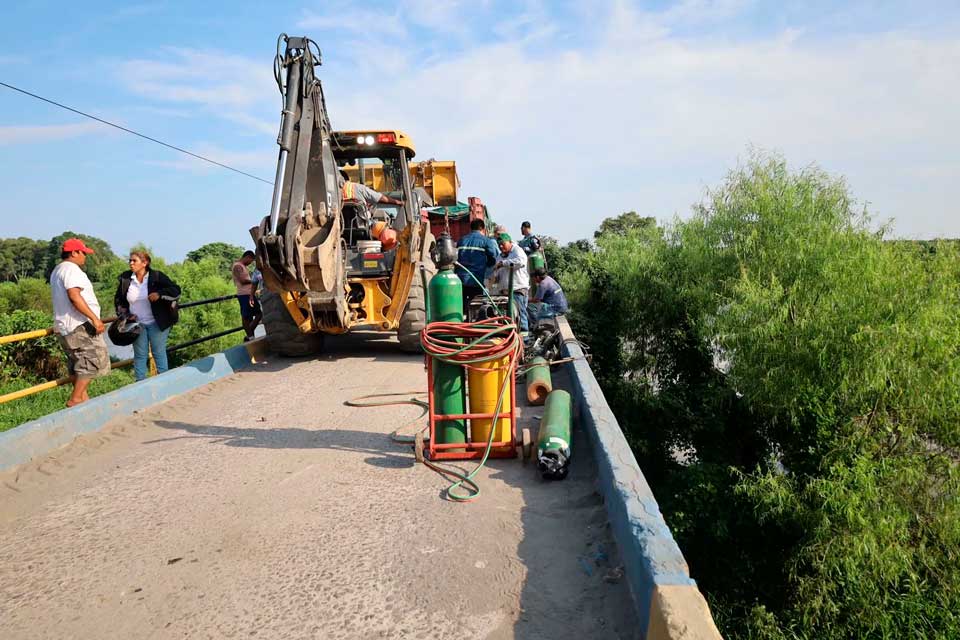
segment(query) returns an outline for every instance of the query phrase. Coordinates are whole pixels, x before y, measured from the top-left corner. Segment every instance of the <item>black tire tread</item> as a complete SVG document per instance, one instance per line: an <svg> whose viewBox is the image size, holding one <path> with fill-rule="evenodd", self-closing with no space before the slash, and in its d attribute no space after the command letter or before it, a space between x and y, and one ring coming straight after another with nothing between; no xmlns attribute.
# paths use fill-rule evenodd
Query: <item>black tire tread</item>
<svg viewBox="0 0 960 640"><path fill-rule="evenodd" d="M266 330L267 344L271 351L280 355L290 357L297 357L313 355L322 351L324 343L324 334L320 333L308 334L301 332L290 316L279 294L266 290L261 295L261 306L263 310L263 323Z"/></svg>
<svg viewBox="0 0 960 640"><path fill-rule="evenodd" d="M411 284L407 302L401 317L397 333L401 351L408 353L422 353L420 338L420 333L426 325L425 297L420 277L419 264L415 268L413 281ZM435 267L430 263L425 263L428 279L435 273Z"/></svg>

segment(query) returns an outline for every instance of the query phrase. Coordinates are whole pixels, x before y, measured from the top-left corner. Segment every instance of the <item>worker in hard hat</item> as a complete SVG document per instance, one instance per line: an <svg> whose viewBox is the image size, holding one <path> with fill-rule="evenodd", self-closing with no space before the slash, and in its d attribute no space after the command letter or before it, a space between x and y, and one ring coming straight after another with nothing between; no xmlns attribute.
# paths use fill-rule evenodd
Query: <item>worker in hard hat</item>
<svg viewBox="0 0 960 640"><path fill-rule="evenodd" d="M529 282L526 254L512 239L508 233L500 233L497 239L500 250L500 254L494 268L499 282L505 290L509 281L509 273L512 266L513 270L513 289L512 294L515 307L519 314L519 322L521 333L526 333L529 329L527 304L528 300Z"/></svg>
<svg viewBox="0 0 960 640"><path fill-rule="evenodd" d="M403 202L400 200L381 193L363 184L350 181L348 174L342 169L340 173L342 179L341 188L341 192L343 200L361 202L369 208L377 204L390 204L398 206L402 206Z"/></svg>

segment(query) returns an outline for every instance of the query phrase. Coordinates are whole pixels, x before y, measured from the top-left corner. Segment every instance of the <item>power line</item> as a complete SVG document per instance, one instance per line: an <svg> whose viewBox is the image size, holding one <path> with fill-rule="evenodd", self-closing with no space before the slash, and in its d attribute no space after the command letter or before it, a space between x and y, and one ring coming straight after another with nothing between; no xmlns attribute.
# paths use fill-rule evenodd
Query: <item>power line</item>
<svg viewBox="0 0 960 640"><path fill-rule="evenodd" d="M205 157L182 148L162 141L114 123L38 95L1 81L0 85L23 94L53 105L93 120L139 137L203 161L273 186L273 182L209 158Z"/></svg>

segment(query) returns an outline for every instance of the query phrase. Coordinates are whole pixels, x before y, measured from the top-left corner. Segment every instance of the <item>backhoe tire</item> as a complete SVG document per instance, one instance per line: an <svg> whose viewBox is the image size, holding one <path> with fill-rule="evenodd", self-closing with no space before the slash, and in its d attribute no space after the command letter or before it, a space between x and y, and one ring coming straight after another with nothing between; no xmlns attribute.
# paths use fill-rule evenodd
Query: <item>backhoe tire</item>
<svg viewBox="0 0 960 640"><path fill-rule="evenodd" d="M398 339L401 351L408 353L422 353L420 338L421 331L426 325L425 293L422 288L419 263L415 268L414 277L411 284L407 303L402 314L397 332ZM425 263L428 281L437 272L432 262Z"/></svg>
<svg viewBox="0 0 960 640"><path fill-rule="evenodd" d="M300 331L298 327L289 314L280 296L272 291L264 290L261 297L261 306L263 310L263 323L265 328L268 347L273 352L285 357L297 357L313 355L322 351L324 343L324 334L320 333L307 334Z"/></svg>

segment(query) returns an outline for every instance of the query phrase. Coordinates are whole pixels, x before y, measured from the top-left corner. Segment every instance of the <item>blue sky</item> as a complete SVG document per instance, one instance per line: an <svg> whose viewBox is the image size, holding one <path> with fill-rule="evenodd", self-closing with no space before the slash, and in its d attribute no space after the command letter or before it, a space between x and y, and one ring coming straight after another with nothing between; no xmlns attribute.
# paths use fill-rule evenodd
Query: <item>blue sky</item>
<svg viewBox="0 0 960 640"><path fill-rule="evenodd" d="M462 180L461 198L478 194L497 219L514 229L530 218L536 231L569 240L590 236L602 219L630 209L665 220L682 216L753 147L781 151L796 168L813 162L847 178L852 190L879 220L894 219L895 234L906 237L960 236L960 2L753 2L742 0L523 2L432 0L333 2L212 2L75 3L32 1L5 4L0 23L0 79L270 179L274 171L280 102L271 71L277 33L306 34L318 42L325 62L320 71L334 128L396 127L406 130L417 143L418 157L457 160ZM0 87L0 236L47 238L67 229L104 237L121 253L140 240L173 261L200 244L220 240L249 246L248 231L269 209L270 186L196 161Z"/></svg>

